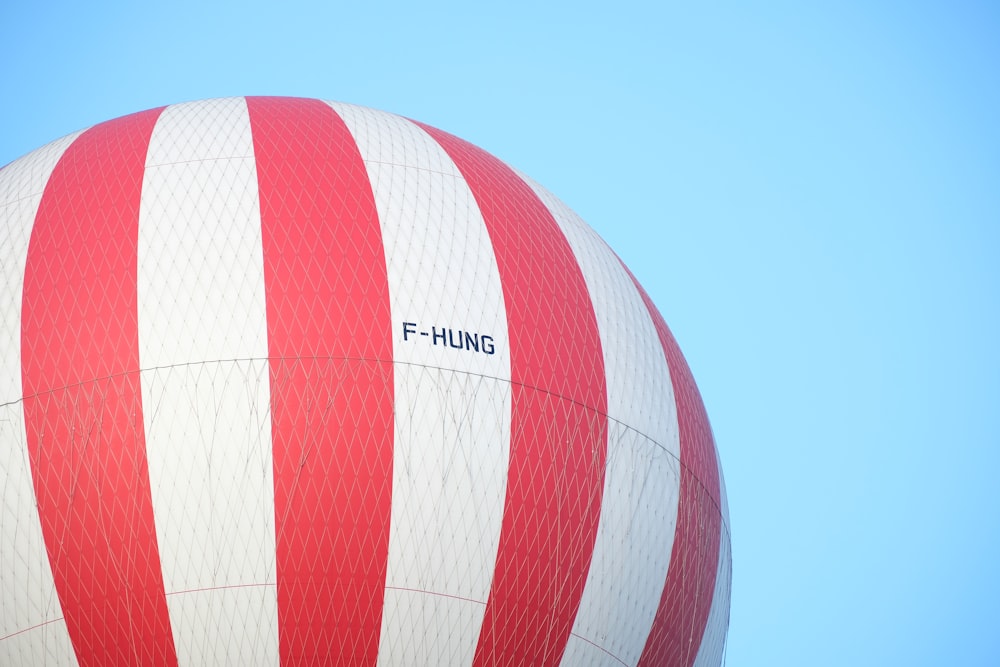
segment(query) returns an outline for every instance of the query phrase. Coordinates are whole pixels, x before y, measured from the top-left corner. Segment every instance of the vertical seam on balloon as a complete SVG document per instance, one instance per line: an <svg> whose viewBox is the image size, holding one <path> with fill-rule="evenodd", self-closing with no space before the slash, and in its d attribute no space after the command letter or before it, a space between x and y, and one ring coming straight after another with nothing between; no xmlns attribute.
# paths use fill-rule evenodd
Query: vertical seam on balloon
<svg viewBox="0 0 1000 667"><path fill-rule="evenodd" d="M22 375L28 448L42 528L55 583L77 659L82 665L144 662L177 663L162 577L146 460L139 375L137 305L137 250L140 200L147 150L161 108L102 123L82 133L61 156L45 187L29 243L22 300Z"/></svg>
<svg viewBox="0 0 1000 667"><path fill-rule="evenodd" d="M247 98L259 185L271 393L279 634L281 664L294 664L315 659L330 663L373 664L377 657L387 564L393 445L393 367L387 276L378 218L365 166L344 122L329 105L312 99Z"/></svg>

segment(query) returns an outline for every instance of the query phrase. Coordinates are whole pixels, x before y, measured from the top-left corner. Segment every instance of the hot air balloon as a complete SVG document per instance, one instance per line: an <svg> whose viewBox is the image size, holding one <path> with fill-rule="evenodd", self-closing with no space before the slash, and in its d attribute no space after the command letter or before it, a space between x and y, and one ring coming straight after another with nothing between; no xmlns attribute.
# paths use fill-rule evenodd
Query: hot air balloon
<svg viewBox="0 0 1000 667"><path fill-rule="evenodd" d="M664 320L626 266L581 219L537 183L479 148L433 127L375 110L315 99L248 97L178 104L121 117L63 138L0 168L0 664L161 665L720 665L728 626L731 567L728 513L717 451L695 382Z"/></svg>

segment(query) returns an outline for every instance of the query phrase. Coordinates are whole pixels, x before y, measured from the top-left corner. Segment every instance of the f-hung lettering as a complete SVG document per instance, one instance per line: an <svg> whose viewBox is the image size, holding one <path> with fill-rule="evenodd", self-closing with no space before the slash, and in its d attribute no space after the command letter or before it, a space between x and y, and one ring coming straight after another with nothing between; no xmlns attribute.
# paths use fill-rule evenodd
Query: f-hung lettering
<svg viewBox="0 0 1000 667"><path fill-rule="evenodd" d="M488 334L467 331L457 328L433 325L429 327L421 327L415 322L405 320L402 324L402 338L405 343L417 343L422 341L427 344L453 349L490 355L495 354L496 349L494 336Z"/></svg>

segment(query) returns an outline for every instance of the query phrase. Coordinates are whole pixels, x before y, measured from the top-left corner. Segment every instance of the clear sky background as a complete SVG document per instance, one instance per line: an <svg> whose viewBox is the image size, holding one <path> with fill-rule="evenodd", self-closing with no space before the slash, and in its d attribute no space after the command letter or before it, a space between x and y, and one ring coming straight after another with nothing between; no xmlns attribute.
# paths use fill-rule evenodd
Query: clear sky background
<svg viewBox="0 0 1000 667"><path fill-rule="evenodd" d="M133 111L192 99L245 94L300 95L364 104L430 123L484 147L547 186L597 229L643 282L671 326L699 382L721 453L731 509L734 572L727 666L1000 666L1000 94L1000 8L991 2L809 2L729 3L599 2L387 2L6 2L0 10L0 165L74 130Z"/></svg>

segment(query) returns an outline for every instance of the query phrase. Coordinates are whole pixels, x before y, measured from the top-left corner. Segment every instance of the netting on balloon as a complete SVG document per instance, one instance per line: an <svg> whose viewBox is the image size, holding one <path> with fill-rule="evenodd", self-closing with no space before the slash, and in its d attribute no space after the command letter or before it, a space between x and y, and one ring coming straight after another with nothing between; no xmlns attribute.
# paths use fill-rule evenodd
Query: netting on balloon
<svg viewBox="0 0 1000 667"><path fill-rule="evenodd" d="M4 599L24 602L3 608L3 634L38 634L65 611L68 592L45 588L44 571L56 554L65 579L85 588L101 585L93 571L102 547L116 568L143 569L156 555L178 655L204 662L271 659L277 655L280 632L312 633L343 654L374 650L391 663L416 658L445 663L468 662L481 640L516 653L517 635L481 637L489 596L510 596L498 613L522 614L529 605L543 618L555 617L566 600L549 592L582 586L594 600L586 617L578 616L565 648L568 661L595 651L631 665L657 610L634 592L662 584L677 515L676 493L684 470L665 449L629 427L588 412L574 424L559 420L562 398L545 393L536 423L510 423L510 407L514 391L539 391L489 377L424 366L356 360L275 360L251 359L188 364L146 370L116 384L105 379L27 399L53 416L32 454L17 431L26 428L19 414L27 406L10 403L0 424L5 447L3 535L30 533L13 528L37 502L43 515L59 495L71 512L124 513L133 526L143 527L135 496L149 494L155 555L143 550L149 539L96 518L97 532L73 532L71 521L45 544L18 542L20 570L37 574L3 581ZM343 452L315 429L302 431L284 483L274 443L276 394L287 396L297 391L301 412L293 421L351 435L350 450L384 449L382 459ZM583 457L578 464L599 467L600 486L581 486L565 444L576 438L607 448L605 456ZM704 501L681 508L697 526L687 558L704 558L713 524ZM551 504L509 506L510 479L520 475L526 484L557 489ZM566 522L565 517L594 502L603 507L592 552L580 557L585 527ZM98 590L91 588L91 597L72 612L71 625L109 622ZM359 416L367 402L387 403L392 418L381 432ZM295 603L296 616L281 612L281 585L294 585L315 604ZM510 444L530 433L539 441L537 457L512 457ZM512 538L514 555L503 574L510 584L497 580L499 540ZM533 588L526 582L559 568L566 570L561 587ZM125 407L120 425L108 427L107 409L115 400ZM130 438L143 440L145 463L135 458L138 449L107 444ZM719 573L729 591L728 533L722 531L724 563ZM149 482L120 475L127 467L145 465ZM535 523L541 530L501 539L504 530ZM682 624L690 612L679 607L672 611ZM722 648L722 639L705 636L705 643ZM46 642L40 639L32 656L43 655ZM693 627L689 634L696 651L700 641ZM281 483L289 485L284 502L279 499ZM693 590L684 599L715 593ZM155 591L129 591L139 596L158 595ZM322 457L323 447L339 455Z"/></svg>

